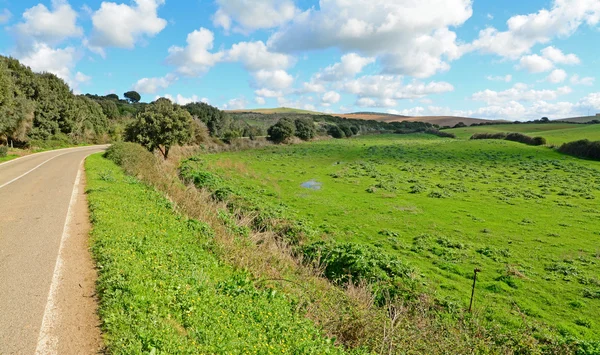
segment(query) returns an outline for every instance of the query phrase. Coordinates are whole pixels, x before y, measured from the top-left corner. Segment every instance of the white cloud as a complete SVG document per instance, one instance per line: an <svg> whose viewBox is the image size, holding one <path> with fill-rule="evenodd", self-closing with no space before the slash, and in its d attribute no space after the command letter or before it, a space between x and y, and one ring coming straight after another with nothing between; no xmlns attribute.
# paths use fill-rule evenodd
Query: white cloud
<svg viewBox="0 0 600 355"><path fill-rule="evenodd" d="M7 9L2 9L4 10L0 11L0 25L2 24L6 24L12 17L12 13Z"/></svg>
<svg viewBox="0 0 600 355"><path fill-rule="evenodd" d="M134 90L144 94L154 94L160 90L168 88L173 82L177 80L176 76L172 74L168 74L164 77L150 78L143 78L137 81L137 82L133 87Z"/></svg>
<svg viewBox="0 0 600 355"><path fill-rule="evenodd" d="M578 106L582 108L594 109L595 110L600 110L600 92L595 92L597 93L591 93L586 96L579 101L577 105Z"/></svg>
<svg viewBox="0 0 600 355"><path fill-rule="evenodd" d="M248 103L245 98L236 98L229 100L227 103L222 106L222 109L227 110L238 110L243 109L247 107Z"/></svg>
<svg viewBox="0 0 600 355"><path fill-rule="evenodd" d="M275 90L279 90L288 88L294 83L294 78L284 70L276 70L272 71L266 70L261 70L252 74L254 78L253 86Z"/></svg>
<svg viewBox="0 0 600 355"><path fill-rule="evenodd" d="M70 47L55 49L44 43L35 43L30 51L19 57L19 60L25 65L31 67L32 70L38 72L49 72L54 74L66 81L71 86L76 87L78 82L72 76L72 72L79 58L79 54L74 47ZM81 73L79 79L83 78Z"/></svg>
<svg viewBox="0 0 600 355"><path fill-rule="evenodd" d="M185 97L180 94L177 94L174 98L172 95L168 94L167 95L161 96L157 96L156 95L155 100L157 100L162 97L166 98L175 103L179 105L186 105L191 103L200 102L209 103L209 100L206 98L200 98L196 95L192 95L191 97Z"/></svg>
<svg viewBox="0 0 600 355"><path fill-rule="evenodd" d="M92 17L93 27L92 35L90 39L90 44L95 47L105 47L134 48L136 42L145 37L153 37L162 31L167 26L167 21L159 17L157 13L158 7L164 4L164 0L134 0L135 5L118 4L113 2L102 2L100 9L95 12Z"/></svg>
<svg viewBox="0 0 600 355"><path fill-rule="evenodd" d="M347 81L342 85L343 90L361 97L366 97L378 99L413 99L422 98L428 95L454 91L454 87L450 84L445 82L432 82L425 84L417 81L413 81L407 84L402 83L402 77L390 75L370 75L357 78L358 79Z"/></svg>
<svg viewBox="0 0 600 355"><path fill-rule="evenodd" d="M535 13L513 16L507 20L507 31L500 31L491 27L480 31L478 38L463 49L468 50L478 50L482 52L495 54L507 58L516 59L529 52L532 47L539 43L546 43L556 37L569 37L582 25L586 23L590 26L594 26L600 22L600 2L596 0L554 0L551 9L542 9Z"/></svg>
<svg viewBox="0 0 600 355"><path fill-rule="evenodd" d="M493 20L494 18L495 17L491 14L489 12L486 16L488 20Z"/></svg>
<svg viewBox="0 0 600 355"><path fill-rule="evenodd" d="M49 10L44 4L39 4L26 10L22 16L24 21L14 26L20 45L29 47L36 42L42 42L52 44L58 43L65 39L73 37L78 37L82 35L83 31L81 27L77 26L77 14L65 0L52 0L52 10Z"/></svg>
<svg viewBox="0 0 600 355"><path fill-rule="evenodd" d="M312 80L308 82L303 83L303 88L298 91L301 93L321 93L326 91L326 89L324 85L320 83L317 83Z"/></svg>
<svg viewBox="0 0 600 355"><path fill-rule="evenodd" d="M534 54L535 55L530 55L522 57L519 63L518 68L526 70L531 73L539 73L548 71L552 69L555 65L550 60L541 56Z"/></svg>
<svg viewBox="0 0 600 355"><path fill-rule="evenodd" d="M579 75L575 74L570 78L570 82L574 85L578 85L591 86L594 84L595 78L593 77L581 77L580 79Z"/></svg>
<svg viewBox="0 0 600 355"><path fill-rule="evenodd" d="M92 78L91 77L86 75L81 72L77 72L75 76L74 77L74 81L77 83L86 83L90 82Z"/></svg>
<svg viewBox="0 0 600 355"><path fill-rule="evenodd" d="M186 42L188 46L184 47L173 46L168 49L169 55L167 59L167 63L176 66L179 73L189 76L197 76L204 73L221 60L224 56L223 52L211 53L210 51L213 47L214 35L209 29L201 28L188 34Z"/></svg>
<svg viewBox="0 0 600 355"><path fill-rule="evenodd" d="M514 84L513 88L503 91L498 92L487 89L486 90L474 93L471 98L476 101L483 101L490 105L498 105L513 102L521 102L546 100L555 100L560 96L570 94L573 90L567 86L558 88L557 90L536 90L530 89L526 84Z"/></svg>
<svg viewBox="0 0 600 355"><path fill-rule="evenodd" d="M329 91L322 96L322 103L327 104L334 104L338 103L341 99L341 95L338 93L334 91Z"/></svg>
<svg viewBox="0 0 600 355"><path fill-rule="evenodd" d="M564 70L560 69L554 69L549 75L546 79L548 82L555 83L561 83L565 81L567 77L567 73Z"/></svg>
<svg viewBox="0 0 600 355"><path fill-rule="evenodd" d="M426 112L425 108L421 107L414 107L414 108L398 110L392 109L387 110L388 113L396 115L407 116L412 117L417 116L421 116Z"/></svg>
<svg viewBox="0 0 600 355"><path fill-rule="evenodd" d="M265 98L274 98L283 96L283 93L280 91L268 90L270 89L262 88L264 89L255 90L255 95Z"/></svg>
<svg viewBox="0 0 600 355"><path fill-rule="evenodd" d="M375 107L377 106L377 102L374 99L370 98L362 97L364 98L359 98L356 103L356 106L363 107Z"/></svg>
<svg viewBox="0 0 600 355"><path fill-rule="evenodd" d="M375 58L371 57L362 57L355 53L349 53L341 57L341 62L337 63L322 70L314 76L314 81L319 81L334 82L343 80L353 78L363 70L365 66L374 62L375 62Z"/></svg>
<svg viewBox="0 0 600 355"><path fill-rule="evenodd" d="M501 76L486 76L486 79L492 81L502 81L508 83L512 81L512 75L508 74L509 75Z"/></svg>
<svg viewBox="0 0 600 355"><path fill-rule="evenodd" d="M299 11L295 6L293 1L289 0L216 0L219 7L213 18L213 24L226 30L230 30L233 23L239 24L238 28L233 29L240 32L249 32L255 30L277 27L291 20Z"/></svg>
<svg viewBox="0 0 600 355"><path fill-rule="evenodd" d="M454 60L461 56L461 51L456 42L456 34L449 27L459 26L472 16L472 0L429 0L425 1L401 0L391 2L387 0L321 0L319 9L312 8L297 16L291 24L282 28L269 39L268 45L279 51L288 52L336 47L345 52L355 52L363 55L380 57L384 72L424 77L449 69L448 61Z"/></svg>
<svg viewBox="0 0 600 355"><path fill-rule="evenodd" d="M257 97L256 96L255 101L258 105L265 105L266 103L266 102L265 98L261 97Z"/></svg>
<svg viewBox="0 0 600 355"><path fill-rule="evenodd" d="M293 64L294 60L292 57L284 54L270 52L265 44L261 41L255 42L241 42L233 45L231 49L226 52L225 59L229 61L242 62L245 68L250 71L267 70L283 69L287 68Z"/></svg>
<svg viewBox="0 0 600 355"><path fill-rule="evenodd" d="M550 46L541 50L542 56L550 60L554 63L559 64L573 65L581 63L580 59L574 54L570 54L566 55L560 50L552 46Z"/></svg>

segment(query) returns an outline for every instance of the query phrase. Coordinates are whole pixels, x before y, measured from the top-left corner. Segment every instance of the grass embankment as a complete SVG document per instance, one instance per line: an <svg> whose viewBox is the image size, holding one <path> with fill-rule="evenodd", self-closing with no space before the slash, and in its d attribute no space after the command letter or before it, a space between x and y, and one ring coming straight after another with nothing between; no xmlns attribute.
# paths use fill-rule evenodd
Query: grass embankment
<svg viewBox="0 0 600 355"><path fill-rule="evenodd" d="M88 196L93 226L92 239L92 250L99 269L98 293L100 300L100 314L108 352L114 354L188 354L211 353L279 354L283 353L306 354L334 354L343 352L321 333L315 325L301 314L299 300L280 292L265 281L260 286L250 273L229 266L217 258L214 232L207 224L187 218L175 211L173 204L158 192L132 177L126 175L115 164L95 154L86 161Z"/></svg>
<svg viewBox="0 0 600 355"><path fill-rule="evenodd" d="M589 125L562 123L549 123L547 124L516 124L477 126L444 130L444 132L454 133L458 138L465 139L469 139L473 134L480 133L498 133L502 132L515 133L521 133L532 136L541 136L547 139L548 144L559 145L565 143L584 139L588 139L592 141L600 140L600 124L593 124Z"/></svg>
<svg viewBox="0 0 600 355"><path fill-rule="evenodd" d="M571 343L575 339L594 341L600 337L600 325L597 311L600 306L600 252L598 248L600 216L595 200L600 197L599 163L570 158L543 147L532 147L507 141L463 141L445 140L423 135L409 136L373 136L341 141L327 141L287 147L270 147L262 150L199 156L194 163L198 172L207 172L197 180L214 191L216 198L235 196L252 201L265 210L279 210L288 218L308 223L317 231L311 237L313 242L325 239L372 246L401 260L416 271L409 274L409 281L425 285L447 310L467 308L474 267L482 269L476 292L476 311L491 323L515 332L531 324L538 339L558 338ZM311 181L307 189L301 185ZM544 325L553 329L549 334Z"/></svg>

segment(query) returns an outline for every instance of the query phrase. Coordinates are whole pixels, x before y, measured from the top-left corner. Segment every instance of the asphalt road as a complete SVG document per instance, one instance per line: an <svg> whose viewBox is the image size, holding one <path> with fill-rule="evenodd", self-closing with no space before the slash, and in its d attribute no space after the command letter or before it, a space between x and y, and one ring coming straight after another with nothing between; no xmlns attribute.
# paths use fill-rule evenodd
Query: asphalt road
<svg viewBox="0 0 600 355"><path fill-rule="evenodd" d="M90 154L104 150L106 146L93 146L39 153L0 164L0 354L56 353L56 337L51 333L58 317L56 310L55 291L64 278L56 271L63 268L63 259L59 255L59 250L63 251L65 235L69 235L69 221L78 220L73 214L79 215L87 213L85 205L73 203L81 188L81 162Z"/></svg>

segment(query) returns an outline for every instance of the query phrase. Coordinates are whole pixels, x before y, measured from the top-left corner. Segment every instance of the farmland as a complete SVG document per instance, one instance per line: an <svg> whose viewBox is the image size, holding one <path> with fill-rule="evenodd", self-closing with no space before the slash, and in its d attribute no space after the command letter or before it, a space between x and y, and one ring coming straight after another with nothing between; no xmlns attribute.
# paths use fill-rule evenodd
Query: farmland
<svg viewBox="0 0 600 355"><path fill-rule="evenodd" d="M478 126L450 129L444 131L453 133L459 138L468 139L475 133L515 132L533 136L541 136L547 139L548 143L557 145L582 139L588 139L592 141L600 140L600 125L595 124L591 125L587 125L563 123L548 123L544 124L512 124L500 125Z"/></svg>
<svg viewBox="0 0 600 355"><path fill-rule="evenodd" d="M417 134L400 136L393 135L365 136L348 140L331 140L296 145L200 156L194 160L196 170L217 176L211 188L229 191L235 196L253 200L279 211L287 218L299 221L315 230L307 244L322 240L372 246L406 264L411 269L410 278L434 296L448 309L468 309L474 268L481 268L476 289L475 312L507 329L516 328L524 323L550 325L551 332L569 338L593 340L600 338L600 323L597 312L600 302L600 211L596 203L600 195L600 163L581 160L562 155L546 147L532 147L513 142L453 140ZM490 128L506 131L502 126L476 127L488 132ZM583 129L595 126L568 126ZM525 128L524 124L509 127Z"/></svg>

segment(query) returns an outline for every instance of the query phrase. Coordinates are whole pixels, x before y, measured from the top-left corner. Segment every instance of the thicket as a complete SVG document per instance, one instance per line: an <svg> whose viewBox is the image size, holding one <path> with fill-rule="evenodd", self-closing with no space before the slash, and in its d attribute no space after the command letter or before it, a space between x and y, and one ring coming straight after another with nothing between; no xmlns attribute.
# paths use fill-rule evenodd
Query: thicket
<svg viewBox="0 0 600 355"><path fill-rule="evenodd" d="M585 140L580 140L563 144L558 150L562 153L572 155L577 157L591 159L596 160L600 160L600 141L591 141L584 139Z"/></svg>
<svg viewBox="0 0 600 355"><path fill-rule="evenodd" d="M471 136L471 140L491 139L506 140L513 141L529 145L536 146L547 145L547 140L543 137L532 137L519 133L506 133L500 132L498 133L477 133Z"/></svg>

